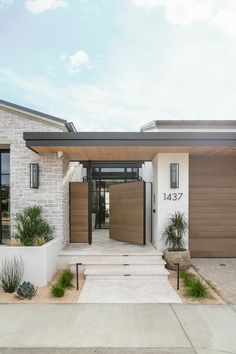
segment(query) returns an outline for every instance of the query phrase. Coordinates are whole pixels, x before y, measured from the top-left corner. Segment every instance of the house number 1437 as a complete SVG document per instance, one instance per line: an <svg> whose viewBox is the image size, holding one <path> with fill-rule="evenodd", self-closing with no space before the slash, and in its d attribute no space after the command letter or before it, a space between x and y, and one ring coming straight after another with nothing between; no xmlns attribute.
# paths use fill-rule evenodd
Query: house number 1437
<svg viewBox="0 0 236 354"><path fill-rule="evenodd" d="M183 193L164 193L164 200L168 200L177 201L181 199L183 195Z"/></svg>

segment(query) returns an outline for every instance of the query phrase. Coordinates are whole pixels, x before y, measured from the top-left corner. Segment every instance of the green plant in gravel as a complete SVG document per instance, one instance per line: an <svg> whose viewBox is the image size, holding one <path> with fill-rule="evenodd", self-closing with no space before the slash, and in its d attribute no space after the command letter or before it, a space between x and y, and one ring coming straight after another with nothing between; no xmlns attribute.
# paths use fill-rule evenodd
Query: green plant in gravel
<svg viewBox="0 0 236 354"><path fill-rule="evenodd" d="M183 272L182 270L180 276L183 281L186 287L187 286L191 285L192 280L193 282L194 276L194 275L183 270Z"/></svg>
<svg viewBox="0 0 236 354"><path fill-rule="evenodd" d="M202 281L196 278L190 283L190 284L186 289L186 295L190 297L206 297L208 296L208 292L207 288L203 283Z"/></svg>
<svg viewBox="0 0 236 354"><path fill-rule="evenodd" d="M63 297L65 293L65 289L58 283L57 283L53 285L52 284L51 291L51 295L54 297Z"/></svg>
<svg viewBox="0 0 236 354"><path fill-rule="evenodd" d="M186 287L186 295L190 297L205 297L209 296L208 290L205 284L193 274L189 273L185 271L182 271L181 274L181 279L183 280L184 284Z"/></svg>
<svg viewBox="0 0 236 354"><path fill-rule="evenodd" d="M59 284L65 289L69 289L73 287L73 277L74 277L72 272L69 270L65 270L60 277L58 283Z"/></svg>
<svg viewBox="0 0 236 354"><path fill-rule="evenodd" d="M21 257L14 256L12 257L4 258L1 265L0 280L1 285L5 292L11 293L15 292L18 287L23 276L24 268L24 266L23 261Z"/></svg>
<svg viewBox="0 0 236 354"><path fill-rule="evenodd" d="M38 206L32 206L26 208L21 212L16 215L16 230L15 237L20 239L22 246L34 246L37 238L44 238L46 243L52 238L53 230L51 226L43 219L42 214L42 208Z"/></svg>

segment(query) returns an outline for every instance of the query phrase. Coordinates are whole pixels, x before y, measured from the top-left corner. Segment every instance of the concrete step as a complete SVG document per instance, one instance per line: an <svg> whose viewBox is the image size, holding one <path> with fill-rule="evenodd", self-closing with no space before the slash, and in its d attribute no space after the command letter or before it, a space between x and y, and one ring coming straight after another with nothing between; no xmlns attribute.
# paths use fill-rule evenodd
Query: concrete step
<svg viewBox="0 0 236 354"><path fill-rule="evenodd" d="M131 255L127 256L122 255L120 256L87 256L75 257L71 257L69 264L70 265L74 265L77 263L81 263L84 265L122 265L126 264L143 265L165 265L165 261L163 260L161 256L135 256Z"/></svg>
<svg viewBox="0 0 236 354"><path fill-rule="evenodd" d="M85 247L81 246L73 247L73 243L72 246L68 246L64 248L64 249L60 251L59 256L71 256L71 257L75 256L79 257L84 256L122 256L126 255L131 256L162 256L163 254L162 252L155 249L154 247L150 248L145 248L146 246L129 245L129 247L125 246L123 246L119 249L110 247L112 248L109 249L103 248L102 243L99 248L93 248L93 246L86 245L88 246Z"/></svg>
<svg viewBox="0 0 236 354"><path fill-rule="evenodd" d="M167 273L155 275L140 275L136 274L130 275L105 275L101 276L97 275L92 275L86 276L86 280L90 279L99 280L122 280L128 280L126 281L133 280L141 280L145 282L145 280L153 280L157 281L157 282L161 280L165 281L169 279L168 278L169 273L167 270Z"/></svg>
<svg viewBox="0 0 236 354"><path fill-rule="evenodd" d="M84 275L87 276L115 276L124 275L128 276L139 275L144 275L148 276L151 275L166 276L170 273L165 269L163 265L130 265L126 266L116 265L118 266L112 265L114 266L86 266L85 269Z"/></svg>

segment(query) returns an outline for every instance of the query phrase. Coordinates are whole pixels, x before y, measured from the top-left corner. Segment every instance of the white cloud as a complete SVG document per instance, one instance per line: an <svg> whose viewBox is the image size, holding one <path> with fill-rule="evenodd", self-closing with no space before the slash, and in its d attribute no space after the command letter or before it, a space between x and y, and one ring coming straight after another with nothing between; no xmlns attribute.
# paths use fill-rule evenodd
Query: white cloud
<svg viewBox="0 0 236 354"><path fill-rule="evenodd" d="M76 73L80 71L82 67L90 68L91 66L89 58L86 52L81 50L82 51L77 51L77 52L73 54L68 57L69 61L69 63L68 68L71 73Z"/></svg>
<svg viewBox="0 0 236 354"><path fill-rule="evenodd" d="M211 25L218 27L221 30L230 35L236 35L236 8L235 11L225 10L220 11L216 16L212 18L211 23Z"/></svg>
<svg viewBox="0 0 236 354"><path fill-rule="evenodd" d="M68 57L68 53L67 52L63 52L60 56L60 59L63 60L67 59Z"/></svg>
<svg viewBox="0 0 236 354"><path fill-rule="evenodd" d="M38 14L45 11L49 10L53 10L59 8L64 8L68 6L67 2L64 0L27 0L25 3L26 8L31 12L34 14Z"/></svg>
<svg viewBox="0 0 236 354"><path fill-rule="evenodd" d="M215 27L227 34L236 35L236 4L235 0L229 0L221 2L217 0L131 0L136 6L150 11L155 9L162 8L165 10L165 15L166 19L170 24L175 25L187 26L199 22L205 22L210 26Z"/></svg>
<svg viewBox="0 0 236 354"><path fill-rule="evenodd" d="M0 10L3 6L8 5L13 5L14 3L14 1L12 0L0 0Z"/></svg>

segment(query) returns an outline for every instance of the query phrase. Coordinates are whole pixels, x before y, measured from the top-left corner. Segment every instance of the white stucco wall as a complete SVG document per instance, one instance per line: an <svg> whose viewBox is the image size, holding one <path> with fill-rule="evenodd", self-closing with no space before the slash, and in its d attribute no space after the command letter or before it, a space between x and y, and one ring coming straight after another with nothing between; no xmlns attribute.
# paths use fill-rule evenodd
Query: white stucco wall
<svg viewBox="0 0 236 354"><path fill-rule="evenodd" d="M22 282L24 281L33 283L36 286L42 287L47 285L51 280L56 272L58 268L58 264L57 259L62 246L62 238L58 237L49 242L42 246L23 247L5 246L0 246L0 271L2 266L2 262L5 258L9 260L13 257L21 257L24 265L24 272Z"/></svg>
<svg viewBox="0 0 236 354"><path fill-rule="evenodd" d="M156 212L153 215L153 244L160 250L164 250L166 247L162 239L163 228L166 223L169 216L177 211L183 212L188 221L189 195L189 155L185 153L171 154L173 153L161 153L156 155L152 162L153 170L153 208ZM170 188L170 163L179 163L179 188L175 189ZM166 193L166 197L171 193L171 200L165 199L163 194ZM188 235L186 235L186 248L188 245ZM176 196L173 196L173 193L177 193L177 200L174 200ZM179 195L178 193L184 193L178 201Z"/></svg>

